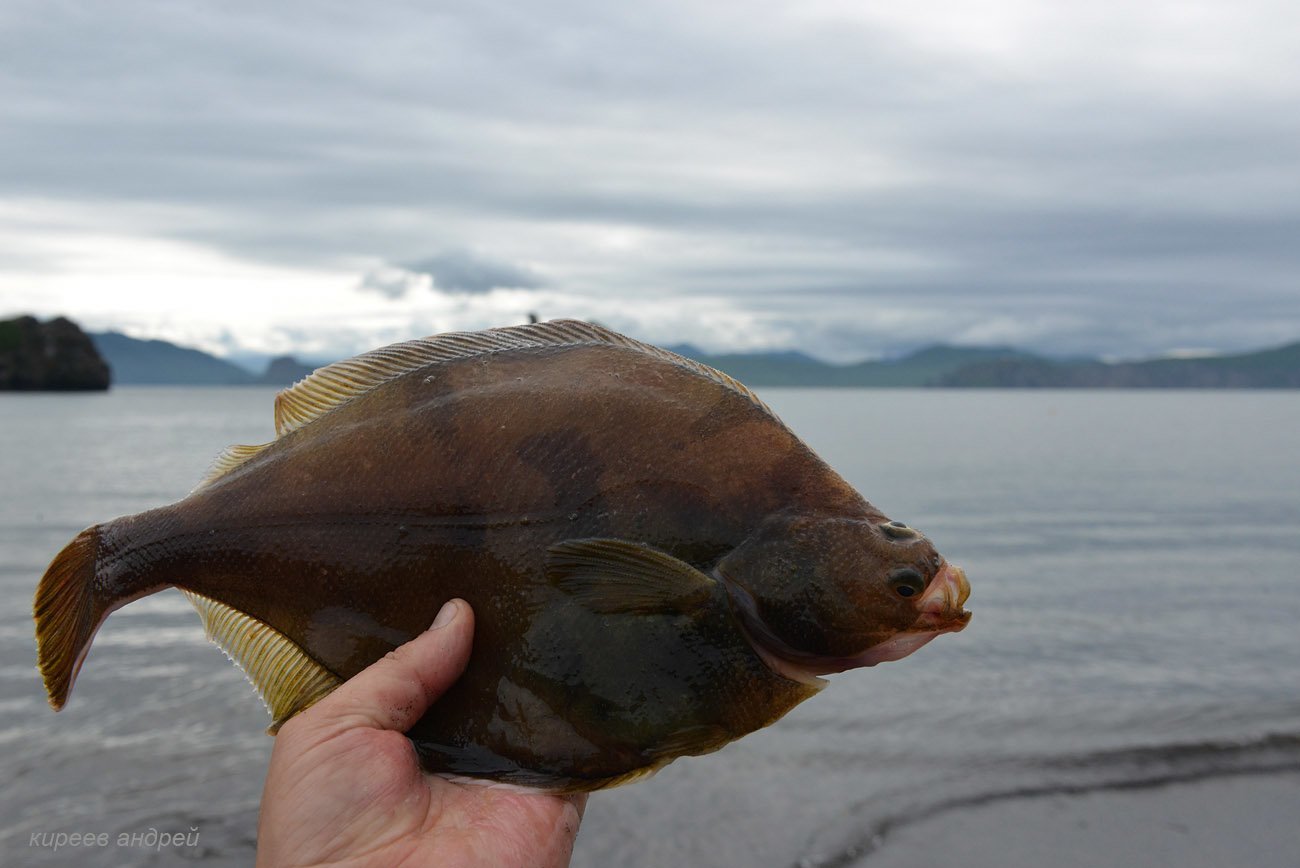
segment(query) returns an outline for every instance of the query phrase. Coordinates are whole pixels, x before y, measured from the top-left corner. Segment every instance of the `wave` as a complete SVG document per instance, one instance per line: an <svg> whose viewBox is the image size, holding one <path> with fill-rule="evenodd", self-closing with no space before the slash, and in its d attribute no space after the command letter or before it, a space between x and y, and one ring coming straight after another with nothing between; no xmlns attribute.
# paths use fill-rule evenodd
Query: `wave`
<svg viewBox="0 0 1300 868"><path fill-rule="evenodd" d="M1132 790L1151 789L1218 778L1284 773L1300 771L1300 733L1271 733L1249 741L1204 741L1127 748L1023 762L1009 769L1015 777L1036 777L1038 781L1015 783L924 802L916 801L871 820L830 852L806 856L795 863L795 868L843 868L864 862L902 828L929 821L945 813L1014 800ZM858 810L868 809L868 803L861 803Z"/></svg>

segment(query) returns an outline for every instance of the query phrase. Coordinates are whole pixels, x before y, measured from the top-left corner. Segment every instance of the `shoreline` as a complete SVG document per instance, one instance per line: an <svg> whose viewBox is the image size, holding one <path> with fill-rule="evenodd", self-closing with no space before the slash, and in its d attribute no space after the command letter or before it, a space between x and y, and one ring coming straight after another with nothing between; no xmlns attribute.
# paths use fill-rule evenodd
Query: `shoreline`
<svg viewBox="0 0 1300 868"><path fill-rule="evenodd" d="M1036 868L1045 864L1060 868L1108 868L1112 866L1192 868L1294 868L1300 855L1300 770L1286 769L1217 776L1159 784L1008 797L951 810L882 831L865 852L818 864L888 868Z"/></svg>

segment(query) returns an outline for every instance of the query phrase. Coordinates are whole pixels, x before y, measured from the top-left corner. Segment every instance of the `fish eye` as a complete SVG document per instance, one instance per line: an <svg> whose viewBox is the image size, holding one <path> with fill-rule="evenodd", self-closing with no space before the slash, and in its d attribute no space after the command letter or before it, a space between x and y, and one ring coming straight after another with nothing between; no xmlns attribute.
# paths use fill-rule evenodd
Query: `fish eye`
<svg viewBox="0 0 1300 868"><path fill-rule="evenodd" d="M915 570L908 568L903 568L890 574L888 581L889 585L899 596L907 598L923 592L925 588L925 582L922 576Z"/></svg>

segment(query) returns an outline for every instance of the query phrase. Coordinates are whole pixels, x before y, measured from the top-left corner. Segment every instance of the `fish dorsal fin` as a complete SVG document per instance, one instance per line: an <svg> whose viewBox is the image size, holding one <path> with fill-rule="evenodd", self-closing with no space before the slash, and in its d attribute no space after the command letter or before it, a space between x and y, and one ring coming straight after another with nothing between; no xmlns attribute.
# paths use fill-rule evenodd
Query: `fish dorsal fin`
<svg viewBox="0 0 1300 868"><path fill-rule="evenodd" d="M632 614L683 613L707 602L717 582L689 564L651 547L618 539L589 538L563 541L548 548L546 570L548 581L592 611L603 614Z"/></svg>
<svg viewBox="0 0 1300 868"><path fill-rule="evenodd" d="M278 395L275 404L275 427L278 438L321 416L338 406L394 378L432 364L508 350L538 347L595 344L626 347L679 365L741 394L763 409L768 409L751 390L727 375L707 366L658 347L635 340L595 324L573 320L557 320L547 322L470 332L449 333L387 346L321 368Z"/></svg>
<svg viewBox="0 0 1300 868"><path fill-rule="evenodd" d="M270 444L260 445L232 445L217 456L212 463L203 479L196 485L196 490L207 486L230 473L258 454Z"/></svg>
<svg viewBox="0 0 1300 868"><path fill-rule="evenodd" d="M267 732L274 734L285 721L322 698L342 683L341 679L310 658L296 643L262 621L215 600L187 590L181 590L199 613L207 636L243 671L260 695L274 720Z"/></svg>

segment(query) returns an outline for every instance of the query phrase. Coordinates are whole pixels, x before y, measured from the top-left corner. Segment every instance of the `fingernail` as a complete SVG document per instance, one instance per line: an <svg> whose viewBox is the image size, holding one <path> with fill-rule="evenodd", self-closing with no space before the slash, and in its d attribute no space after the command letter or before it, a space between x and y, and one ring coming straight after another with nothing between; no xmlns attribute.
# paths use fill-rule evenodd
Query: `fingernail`
<svg viewBox="0 0 1300 868"><path fill-rule="evenodd" d="M430 629L438 629L446 626L452 622L457 616L459 609L459 605L454 601L449 601L442 606Z"/></svg>

